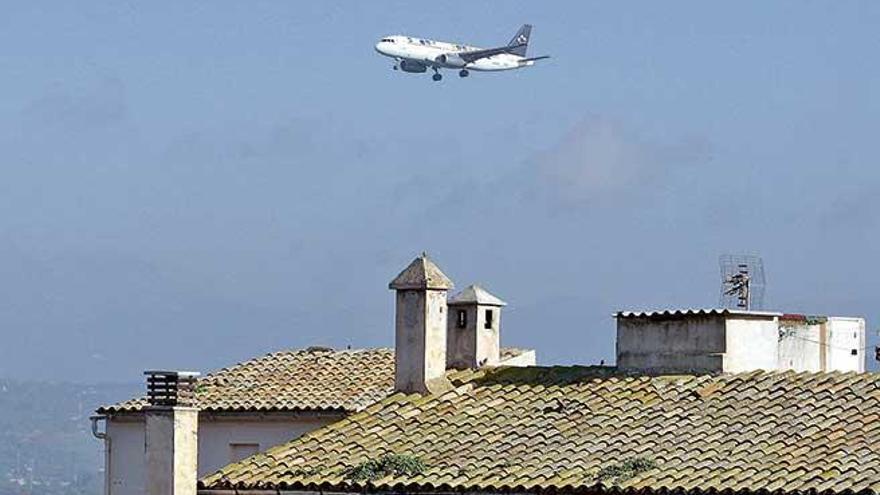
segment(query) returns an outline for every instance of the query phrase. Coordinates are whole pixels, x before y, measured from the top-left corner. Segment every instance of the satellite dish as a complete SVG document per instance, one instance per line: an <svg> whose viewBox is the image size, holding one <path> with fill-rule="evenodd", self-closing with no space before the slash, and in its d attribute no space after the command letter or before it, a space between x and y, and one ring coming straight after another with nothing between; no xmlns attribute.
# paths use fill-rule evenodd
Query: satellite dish
<svg viewBox="0 0 880 495"><path fill-rule="evenodd" d="M745 310L764 310L765 276L763 262L759 256L749 255L733 255L727 254L719 256L719 262L721 278L721 288L719 305L723 308Z"/></svg>

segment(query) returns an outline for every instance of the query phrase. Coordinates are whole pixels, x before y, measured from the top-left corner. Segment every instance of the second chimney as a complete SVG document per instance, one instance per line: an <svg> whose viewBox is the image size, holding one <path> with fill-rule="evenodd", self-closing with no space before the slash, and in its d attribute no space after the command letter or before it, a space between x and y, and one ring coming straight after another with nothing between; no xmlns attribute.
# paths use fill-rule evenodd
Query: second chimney
<svg viewBox="0 0 880 495"><path fill-rule="evenodd" d="M501 308L507 304L478 285L471 285L448 300L449 312L447 338L447 367L458 369L478 368L484 366L494 366L500 362L500 326Z"/></svg>

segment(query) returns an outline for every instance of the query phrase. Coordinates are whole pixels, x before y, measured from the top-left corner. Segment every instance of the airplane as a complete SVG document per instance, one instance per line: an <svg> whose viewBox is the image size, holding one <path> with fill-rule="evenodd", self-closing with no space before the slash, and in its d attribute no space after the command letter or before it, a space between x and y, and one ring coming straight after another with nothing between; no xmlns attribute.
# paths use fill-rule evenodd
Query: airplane
<svg viewBox="0 0 880 495"><path fill-rule="evenodd" d="M524 24L506 46L484 49L473 46L398 35L383 37L375 46L377 53L395 59L393 69L411 73L425 73L429 68L434 72L432 79L439 82L442 78L440 68L459 69L459 77L468 77L470 71L499 71L517 69L534 65L536 61L549 58L548 55L530 58L526 56L532 25Z"/></svg>

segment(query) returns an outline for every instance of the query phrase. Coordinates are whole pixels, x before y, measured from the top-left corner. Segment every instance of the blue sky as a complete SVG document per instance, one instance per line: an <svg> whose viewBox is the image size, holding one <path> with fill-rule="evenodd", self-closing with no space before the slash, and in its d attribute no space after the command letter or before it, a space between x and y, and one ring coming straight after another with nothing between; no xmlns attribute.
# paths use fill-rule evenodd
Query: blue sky
<svg viewBox="0 0 880 495"><path fill-rule="evenodd" d="M790 312L860 315L868 318L872 344L880 318L878 268L880 76L880 6L874 2L430 2L119 2L22 2L4 5L0 23L0 150L0 376L87 381L137 381L143 368L168 367L209 370L273 350L314 345L391 346L393 300L386 283L420 251L427 250L459 287L478 281L509 302L502 329L506 344L538 348L541 363L592 363L613 358L613 310L629 308L714 305L718 298L718 254L746 252L763 255L768 272L767 305ZM554 56L534 69L460 79L450 72L439 85L425 75L400 74L372 50L379 36L401 33L489 46L506 42L524 21L535 24L530 54Z"/></svg>

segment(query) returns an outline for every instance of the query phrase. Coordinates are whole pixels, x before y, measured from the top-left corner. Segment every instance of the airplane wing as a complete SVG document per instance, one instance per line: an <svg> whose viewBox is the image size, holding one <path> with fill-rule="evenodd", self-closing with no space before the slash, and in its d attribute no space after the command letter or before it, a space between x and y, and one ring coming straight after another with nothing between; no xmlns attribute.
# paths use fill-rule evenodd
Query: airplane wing
<svg viewBox="0 0 880 495"><path fill-rule="evenodd" d="M456 55L466 62L471 63L477 60L490 57L502 53L509 53L519 47L526 46L525 42L520 44L514 44L501 47L479 50L459 52Z"/></svg>
<svg viewBox="0 0 880 495"><path fill-rule="evenodd" d="M527 58L520 60L520 62L531 62L540 60L549 59L550 57L549 55L546 55L542 56Z"/></svg>

